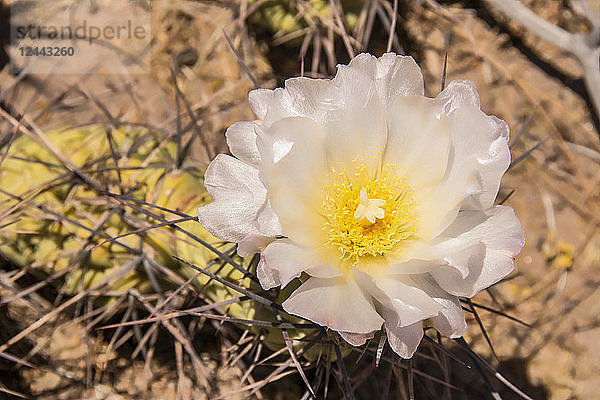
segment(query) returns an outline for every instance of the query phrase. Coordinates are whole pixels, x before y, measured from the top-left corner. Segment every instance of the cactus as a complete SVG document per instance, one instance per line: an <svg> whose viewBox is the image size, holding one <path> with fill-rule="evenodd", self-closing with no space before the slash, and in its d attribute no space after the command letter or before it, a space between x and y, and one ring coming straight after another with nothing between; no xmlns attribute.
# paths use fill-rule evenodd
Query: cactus
<svg viewBox="0 0 600 400"><path fill-rule="evenodd" d="M17 220L0 232L0 251L18 265L31 265L33 274L47 275L60 271L69 266L83 250L89 250L86 260L65 275L63 291L70 293L89 288L132 259L134 255L124 247L114 242L99 244L104 241L154 223L140 212L134 210L120 211L115 200L94 189L68 172L52 153L28 137L22 136L14 142L0 172L2 187L0 202L2 209L8 212L6 221ZM163 144L145 129L130 130L120 128L110 133L119 168L117 173L107 131L101 125L81 129L52 131L46 135L53 147L73 164L109 192L117 194L121 191L130 197L170 209L193 214L196 207L205 203L209 198L202 184L202 170L198 168L185 168L178 170L172 168L176 148L172 143ZM185 235L172 229L161 228L119 238L119 242L134 249L141 249L157 263L173 270L182 269L171 255L178 254L196 265L204 266L216 257L214 253L202 246L185 239ZM143 269L137 268L110 283L110 292L119 293L133 287L143 293L152 289ZM188 221L181 225L207 242L219 242L194 221ZM93 230L106 218L93 239L89 230L70 222L74 221ZM174 286L166 278L164 284ZM200 285L207 278L199 277Z"/></svg>
<svg viewBox="0 0 600 400"><path fill-rule="evenodd" d="M25 135L15 140L0 169L0 209L9 225L0 231L0 251L15 264L29 268L31 273L42 280L53 274L63 271L64 277L53 281L63 293L73 294L92 287L134 259L137 255L114 241L106 241L156 223L140 211L128 206L120 207L116 199L95 189L67 170L52 152ZM211 200L203 184L203 170L195 167L174 168L176 145L164 142L147 130L121 128L110 131L110 144L108 130L101 126L92 126L80 129L57 130L46 133L46 137L55 150L108 192L118 194L194 216L195 209ZM162 227L124 236L117 241L131 249L142 249L146 256L182 278L189 278L197 272L173 259L174 255L202 268L217 260L207 270L227 280L252 290L259 290L258 286L233 267L218 260L216 254L181 232L170 227ZM101 301L105 303L133 288L142 293L150 293L154 290L143 265L139 264L127 273L109 281ZM231 317L251 320L255 318L276 323L277 319L272 309L248 300L222 308ZM194 283L210 301L218 302L241 296L237 292L202 274L197 277ZM194 219L176 224L182 229L213 245L221 242L212 236ZM273 350L286 346L278 328L253 327L252 331L265 333L265 344ZM163 289L176 288L176 284L165 274L157 272L156 276ZM234 256L235 261L252 272L251 260ZM288 333L293 340L305 337L309 331L293 330ZM173 215L151 208L147 209L167 219L176 219ZM301 322L296 318L283 316L286 322ZM92 239L90 230L97 229L98 233Z"/></svg>
<svg viewBox="0 0 600 400"><path fill-rule="evenodd" d="M299 31L309 25L309 21L314 22L320 19L332 18L329 1L325 0L312 0L301 2L295 2L276 0L272 0L266 2L260 6L258 10L250 16L251 21L256 24L264 27L274 33L279 32L286 34ZM361 9L364 3L363 0L343 1L343 18L347 29L353 29L356 24ZM307 13L301 14L299 10L305 10ZM295 45L298 43L291 41L289 45ZM257 2L253 0L248 3L251 4Z"/></svg>

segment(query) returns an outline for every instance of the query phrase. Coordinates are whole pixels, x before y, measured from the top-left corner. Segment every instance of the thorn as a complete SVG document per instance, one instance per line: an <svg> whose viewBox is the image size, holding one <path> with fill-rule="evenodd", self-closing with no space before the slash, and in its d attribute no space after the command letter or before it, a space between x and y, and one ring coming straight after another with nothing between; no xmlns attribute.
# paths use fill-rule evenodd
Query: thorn
<svg viewBox="0 0 600 400"><path fill-rule="evenodd" d="M222 29L222 31L227 42L237 59L239 63L253 84L255 89L256 89L260 88L257 82L249 68L245 63L237 50L234 46L229 37L224 29Z"/></svg>
<svg viewBox="0 0 600 400"><path fill-rule="evenodd" d="M538 148L547 141L550 137L549 136L544 139L540 141L539 142L524 153L511 162L508 168L508 170L509 170L526 158L531 153Z"/></svg>
<svg viewBox="0 0 600 400"><path fill-rule="evenodd" d="M445 53L444 62L442 76L441 87L441 91L445 90L447 71L447 64L448 54L447 52Z"/></svg>
<svg viewBox="0 0 600 400"><path fill-rule="evenodd" d="M523 124L518 132L515 137L511 140L509 144L509 148L513 149L512 148L520 138L524 132L525 132L531 121L532 121L536 111L534 109L534 111L527 119Z"/></svg>

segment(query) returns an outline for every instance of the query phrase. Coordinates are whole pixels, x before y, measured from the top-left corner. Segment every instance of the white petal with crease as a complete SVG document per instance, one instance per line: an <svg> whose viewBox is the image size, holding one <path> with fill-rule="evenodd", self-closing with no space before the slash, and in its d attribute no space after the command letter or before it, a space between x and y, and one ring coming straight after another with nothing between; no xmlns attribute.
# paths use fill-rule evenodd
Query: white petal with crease
<svg viewBox="0 0 600 400"><path fill-rule="evenodd" d="M261 268L266 275L273 276L276 271L277 279L282 287L286 286L292 279L300 276L302 272L314 266L322 264L322 261L315 257L315 253L308 249L304 249L293 243L288 239L282 239L270 243L261 254L261 261L263 264Z"/></svg>
<svg viewBox="0 0 600 400"><path fill-rule="evenodd" d="M280 231L271 226L269 230L263 231L256 220L259 211L265 202L266 190L258 178L258 170L251 166L239 160L227 155L218 155L209 166L205 174L204 184L214 201L208 205L198 208L198 218L201 224L214 235L224 240L238 242L250 235L266 236L280 234Z"/></svg>
<svg viewBox="0 0 600 400"><path fill-rule="evenodd" d="M257 130L260 129L258 121L253 121L251 122L237 122L229 127L226 132L226 138L229 149L234 156L244 162L255 167L258 167L260 161L260 157L256 143L257 137Z"/></svg>
<svg viewBox="0 0 600 400"><path fill-rule="evenodd" d="M355 333L368 333L379 330L384 320L376 311L371 301L361 290L353 280L342 277L330 279L311 277L294 292L290 296L282 305L287 312L304 317L318 324L334 330Z"/></svg>
<svg viewBox="0 0 600 400"><path fill-rule="evenodd" d="M439 285L430 277L424 275L414 278L420 287L431 296L434 300L440 304L441 309L437 316L432 318L432 322L435 329L439 331L442 335L453 338L461 337L466 330L466 323L463 311L460 303L457 297L448 293L439 287Z"/></svg>
<svg viewBox="0 0 600 400"><path fill-rule="evenodd" d="M453 262L452 253L456 254L470 247L475 246L476 250L469 252L468 257L462 256L453 259L465 264L457 268L451 266L438 268L430 273L441 287L449 293L459 296L471 297L479 291L497 282L511 272L514 267L514 257L519 253L525 242L522 228L512 209L504 206L496 206L484 212L472 211L465 211L461 212L455 223L448 228L442 235L452 237L437 245L446 249L448 262ZM465 278L460 271L468 267L468 273Z"/></svg>
<svg viewBox="0 0 600 400"><path fill-rule="evenodd" d="M399 326L407 326L431 317L437 315L440 309L440 305L436 302L422 290L416 286L408 279L395 278L386 276L374 279L367 274L359 271L355 271L355 276L360 285L364 288L386 308L395 312L397 316L396 319Z"/></svg>
<svg viewBox="0 0 600 400"><path fill-rule="evenodd" d="M423 95L424 91L423 78L420 69L412 57L405 56L401 56L391 53L387 53L378 58L368 54L363 53L355 57L350 63L348 68L359 70L374 81L377 92L383 104L390 104L397 96L418 95Z"/></svg>
<svg viewBox="0 0 600 400"><path fill-rule="evenodd" d="M442 104L438 101L420 96L399 96L390 106L387 113L388 138L384 154L384 163L396 164L406 168L409 185L417 192L432 186L437 186L445 175L450 147L450 128L448 120L442 109Z"/></svg>
<svg viewBox="0 0 600 400"><path fill-rule="evenodd" d="M401 357L407 359L412 357L416 351L423 336L423 323L420 321L408 326L399 327L396 323L394 313L384 310L383 314L386 322L385 325L388 342L393 350Z"/></svg>
<svg viewBox="0 0 600 400"><path fill-rule="evenodd" d="M375 332L367 333L368 334L353 333L340 331L339 334L344 340L353 346L360 346L366 343L366 341L373 338Z"/></svg>

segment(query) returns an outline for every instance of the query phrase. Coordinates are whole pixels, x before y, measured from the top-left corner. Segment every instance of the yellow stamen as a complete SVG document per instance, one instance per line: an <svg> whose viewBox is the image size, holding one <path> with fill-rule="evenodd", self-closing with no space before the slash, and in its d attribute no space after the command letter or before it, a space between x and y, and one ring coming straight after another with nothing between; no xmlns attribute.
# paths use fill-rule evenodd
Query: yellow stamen
<svg viewBox="0 0 600 400"><path fill-rule="evenodd" d="M334 165L328 175L328 181L323 189L324 197L322 208L326 219L323 228L328 234L328 245L334 247L339 254L343 272L348 272L352 267L361 269L361 264L369 265L378 264L378 260L388 255L397 254L404 247L402 243L415 238L416 222L416 207L412 196L413 190L406 182L406 178L394 164L380 165L378 154L375 164L379 165L376 171L370 171L363 157L358 157L348 165Z"/></svg>

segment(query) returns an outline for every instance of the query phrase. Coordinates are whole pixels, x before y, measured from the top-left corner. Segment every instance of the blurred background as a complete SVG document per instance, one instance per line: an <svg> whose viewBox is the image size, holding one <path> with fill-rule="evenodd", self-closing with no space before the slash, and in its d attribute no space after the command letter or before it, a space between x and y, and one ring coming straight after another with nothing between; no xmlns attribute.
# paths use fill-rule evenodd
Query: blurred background
<svg viewBox="0 0 600 400"><path fill-rule="evenodd" d="M49 73L28 74L26 66L11 64L10 17L17 0L0 3L0 398L73 399L286 399L309 398L304 380L309 379L320 398L353 398L344 387L347 377L356 398L425 399L491 399L479 373L460 364L470 359L458 346L429 332L412 364L398 360L385 348L382 366L358 351L343 369L330 353L294 358L284 344L268 344L271 331L236 323L229 318L252 319L262 312L255 306L236 302L241 295L174 259L172 254L199 266L213 268L233 283L253 287L201 243L205 240L225 256L235 254L232 246L212 238L193 221L194 209L209 200L202 186L203 167L217 154L227 152L223 133L233 122L253 119L246 96L254 87L275 88L291 76L332 77L336 66L362 51L380 55L388 49L414 57L423 71L427 96L437 96L445 80L470 79L476 83L484 112L503 118L511 128L512 167L504 178L498 200L514 208L525 228L527 245L517 259L515 273L465 304L469 327L464 339L503 376L534 399L600 399L600 69L600 1L596 0L309 0L153 1L139 5L150 19L147 75L92 66L81 74ZM75 7L94 14L111 2L58 0L54 11L65 13ZM505 400L521 398L490 373L491 383Z"/></svg>

